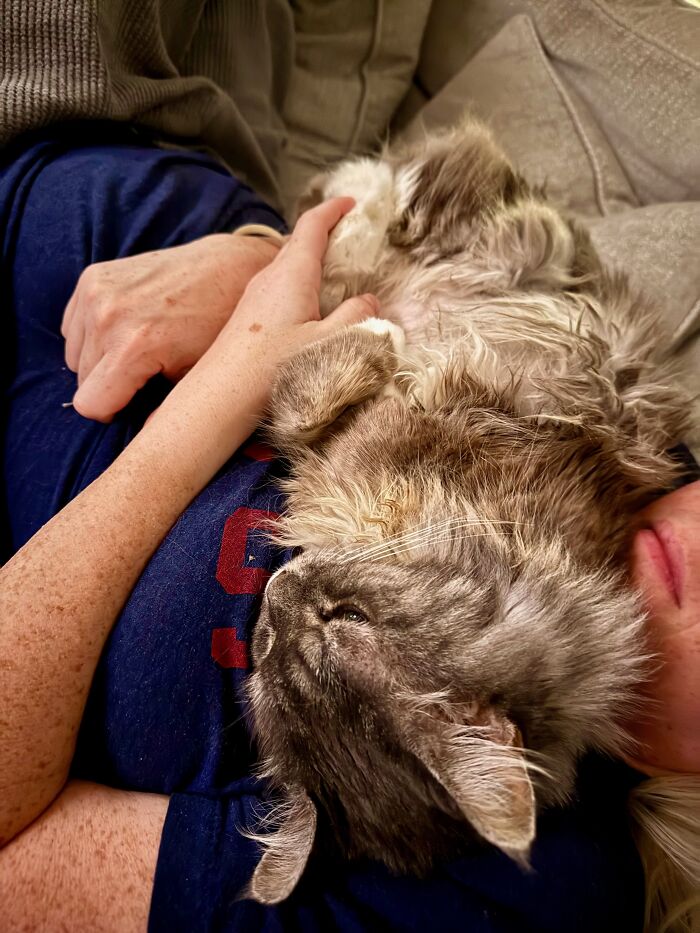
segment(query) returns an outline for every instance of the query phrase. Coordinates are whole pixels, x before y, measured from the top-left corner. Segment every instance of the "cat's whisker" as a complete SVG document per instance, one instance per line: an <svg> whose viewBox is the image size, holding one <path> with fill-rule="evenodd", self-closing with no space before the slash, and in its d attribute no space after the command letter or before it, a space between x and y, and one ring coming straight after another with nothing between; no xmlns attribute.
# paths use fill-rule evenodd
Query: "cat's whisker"
<svg viewBox="0 0 700 933"><path fill-rule="evenodd" d="M397 555L403 553L414 550L423 549L437 543L444 542L454 542L461 539L451 536L439 536L441 537L429 538L400 545L393 545L384 550L379 551L354 559L360 563L371 561L377 561L389 556ZM466 537L491 536L490 533L467 535Z"/></svg>
<svg viewBox="0 0 700 933"><path fill-rule="evenodd" d="M457 519L452 519L431 526L427 526L416 529L412 531L405 531L389 536L378 542L357 548L347 553L347 559L363 556L373 550L377 549L381 549L411 538L437 532L448 527L450 522L455 526L461 521ZM472 520L463 519L464 523L475 524L479 523Z"/></svg>
<svg viewBox="0 0 700 933"><path fill-rule="evenodd" d="M431 545L443 542L455 543L468 538L485 537L493 537L493 532L480 532L471 534L464 534L458 537L448 536L430 539L391 548L386 554L383 553L360 559L358 562L378 561L389 554L394 555L404 554Z"/></svg>
<svg viewBox="0 0 700 933"><path fill-rule="evenodd" d="M417 546L429 542L433 536L439 534L433 531L427 532L427 531L420 535L413 535L409 537L402 537L395 540L383 542L365 549L345 558L342 562L345 563L352 561L361 561L385 555L391 553L395 553L398 548L411 544Z"/></svg>
<svg viewBox="0 0 700 933"><path fill-rule="evenodd" d="M376 543L351 550L344 555L343 562L366 557L371 555L376 551L389 550L395 545L417 539L429 538L434 535L443 531L453 531L465 527L483 526L487 525L510 526L522 525L528 523L506 520L469 519L456 517L433 525L427 526L408 532L399 533L388 537L382 541Z"/></svg>
<svg viewBox="0 0 700 933"><path fill-rule="evenodd" d="M385 553L395 553L400 546L410 545L415 547L428 545L438 540L458 540L454 532L466 527L481 527L494 525L511 527L527 524L513 521L476 521L466 520L446 528L438 526L425 528L410 534L401 536L352 552L344 557L341 563L346 563L352 560L361 560L381 556ZM498 529L493 529L485 533L492 536ZM443 536L443 532L451 532Z"/></svg>

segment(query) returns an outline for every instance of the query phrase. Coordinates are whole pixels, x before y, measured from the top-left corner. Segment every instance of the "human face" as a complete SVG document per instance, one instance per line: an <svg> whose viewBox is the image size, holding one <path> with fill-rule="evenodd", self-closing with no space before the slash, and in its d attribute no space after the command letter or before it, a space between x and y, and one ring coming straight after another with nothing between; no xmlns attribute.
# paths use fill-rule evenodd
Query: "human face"
<svg viewBox="0 0 700 933"><path fill-rule="evenodd" d="M658 704L656 715L634 726L634 735L644 746L639 753L643 770L653 773L660 771L700 772L700 480L661 498L639 514L640 525L634 537L631 553L631 570L634 583L640 589L649 611L649 634L652 646L663 661L646 691Z"/></svg>

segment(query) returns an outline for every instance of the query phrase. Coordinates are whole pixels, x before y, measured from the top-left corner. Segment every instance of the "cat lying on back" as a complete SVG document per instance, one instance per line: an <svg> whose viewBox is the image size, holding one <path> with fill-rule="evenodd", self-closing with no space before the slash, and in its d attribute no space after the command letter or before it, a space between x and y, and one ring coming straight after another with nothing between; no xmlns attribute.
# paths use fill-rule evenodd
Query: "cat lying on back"
<svg viewBox="0 0 700 933"><path fill-rule="evenodd" d="M269 581L254 638L249 694L266 773L287 800L275 831L260 836L266 851L251 883L251 895L270 904L286 898L299 879L314 843L318 817L346 856L379 858L396 871L425 873L436 859L454 855L479 837L526 863L539 807L564 802L572 791L578 759L591 748L617 756L631 748L623 723L635 709L635 692L648 667L641 610L623 575L634 513L673 484L677 469L665 452L683 433L685 404L661 358L655 314L599 266L589 242L515 172L482 126L472 122L417 146L389 151L380 159L345 163L317 182L314 198L352 194L358 204L336 228L325 260L322 304L327 311L351 294L375 292L386 320L356 326L302 350L280 372L271 406L270 438L291 463L287 511L276 533L279 540L302 551Z"/></svg>

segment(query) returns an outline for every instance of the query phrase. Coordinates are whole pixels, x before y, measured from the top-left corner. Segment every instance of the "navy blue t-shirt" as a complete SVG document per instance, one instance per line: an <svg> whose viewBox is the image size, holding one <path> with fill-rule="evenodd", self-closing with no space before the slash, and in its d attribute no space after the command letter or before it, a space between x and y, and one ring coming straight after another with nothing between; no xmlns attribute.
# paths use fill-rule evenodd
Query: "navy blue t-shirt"
<svg viewBox="0 0 700 933"><path fill-rule="evenodd" d="M633 776L623 766L591 758L583 767L577 800L567 809L542 814L529 874L490 846L477 846L467 857L439 866L427 880L391 876L383 866L368 862L349 864L313 860L294 894L282 905L266 908L240 898L261 853L240 830L251 829L268 804L267 787L253 776L255 753L246 719L243 688L249 663L248 646L264 582L285 557L267 541L263 525L284 507L277 487L284 468L259 438L251 438L186 510L145 568L106 645L88 701L73 768L74 775L120 788L171 795L157 865L149 927L152 932L245 931L467 930L488 933L640 931L643 899L641 872L627 826L625 798ZM282 219L206 155L161 150L123 130L86 127L81 136L50 134L15 148L0 164L1 288L6 339L3 352L6 430L3 461L6 552L19 546L117 457L166 389L156 381L108 426L87 421L61 405L72 397L76 379L65 367L59 330L62 311L80 273L88 263L177 244L256 220L282 228Z"/></svg>

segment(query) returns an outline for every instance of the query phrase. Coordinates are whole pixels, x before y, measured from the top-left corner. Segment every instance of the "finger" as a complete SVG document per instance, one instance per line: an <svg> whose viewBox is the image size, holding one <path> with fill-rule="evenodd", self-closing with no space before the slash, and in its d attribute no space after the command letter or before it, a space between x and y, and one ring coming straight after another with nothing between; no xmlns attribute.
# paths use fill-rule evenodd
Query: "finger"
<svg viewBox="0 0 700 933"><path fill-rule="evenodd" d="M85 321L83 296L79 282L72 294L66 307L61 324L61 333L65 340L64 355L68 368L77 373L85 335Z"/></svg>
<svg viewBox="0 0 700 933"><path fill-rule="evenodd" d="M137 391L154 375L152 362L145 356L132 359L125 363L123 357L116 354L108 354L101 359L78 389L73 398L74 409L84 417L104 422L110 421L115 414L127 405Z"/></svg>
<svg viewBox="0 0 700 933"><path fill-rule="evenodd" d="M298 289L309 289L312 301L316 301L320 289L322 262L328 243L329 233L339 221L355 204L353 198L334 198L315 207L301 216L288 242L280 252L279 256L268 268L273 282L279 274L284 278L291 277Z"/></svg>
<svg viewBox="0 0 700 933"><path fill-rule="evenodd" d="M64 311L60 331L62 336L67 339L72 319L74 315L78 302L78 287L77 284L71 295Z"/></svg>
<svg viewBox="0 0 700 933"><path fill-rule="evenodd" d="M327 331L331 331L346 326L359 323L370 317L377 316L380 309L379 300L373 295L368 293L348 299L326 317L320 326Z"/></svg>
<svg viewBox="0 0 700 933"><path fill-rule="evenodd" d="M280 253L280 259L287 259L295 257L300 254L313 256L320 262L326 250L329 234L342 217L350 211L355 204L354 199L347 197L329 199L301 215L289 240Z"/></svg>
<svg viewBox="0 0 700 933"><path fill-rule="evenodd" d="M83 338L79 350L79 357L78 364L74 371L77 371L79 386L83 383L105 354L102 343L97 341L94 331L86 335L83 328L82 333ZM73 344L71 350L71 357L73 357ZM75 348L79 344L75 340Z"/></svg>
<svg viewBox="0 0 700 933"><path fill-rule="evenodd" d="M85 336L84 318L77 310L73 315L68 329L66 335L66 341L64 351L64 356L68 368L74 372L78 372Z"/></svg>
<svg viewBox="0 0 700 933"><path fill-rule="evenodd" d="M293 232L274 260L251 281L254 286L270 285L291 276L299 286L312 288L317 294L320 286L321 270L321 262L327 246L329 233L337 223L355 204L354 199L348 197L332 199L314 207L301 216Z"/></svg>

